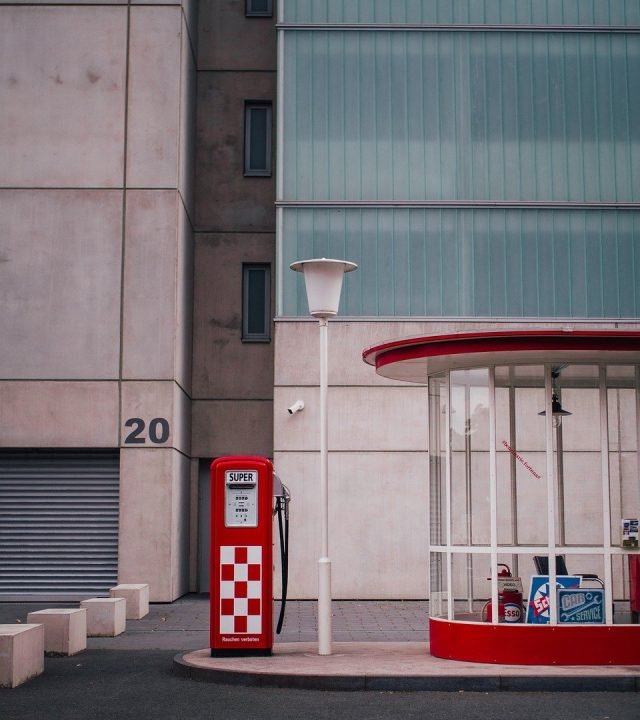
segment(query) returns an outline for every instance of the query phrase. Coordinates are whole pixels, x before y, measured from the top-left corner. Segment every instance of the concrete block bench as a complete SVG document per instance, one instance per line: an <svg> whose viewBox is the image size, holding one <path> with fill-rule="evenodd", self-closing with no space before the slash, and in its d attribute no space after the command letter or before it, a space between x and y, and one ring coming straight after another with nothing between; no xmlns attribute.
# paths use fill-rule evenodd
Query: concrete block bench
<svg viewBox="0 0 640 720"><path fill-rule="evenodd" d="M126 602L124 598L93 598L81 601L80 606L86 610L87 614L87 637L114 637L124 632L126 627Z"/></svg>
<svg viewBox="0 0 640 720"><path fill-rule="evenodd" d="M44 672L44 627L40 624L0 624L0 687L6 687L13 688Z"/></svg>
<svg viewBox="0 0 640 720"><path fill-rule="evenodd" d="M86 649L87 645L87 612L85 608L67 609L54 608L31 612L27 616L27 623L41 623L44 627L44 652L48 654L68 656L76 654Z"/></svg>
<svg viewBox="0 0 640 720"><path fill-rule="evenodd" d="M117 597L126 599L126 619L140 619L146 616L149 611L149 584L120 584L110 589L110 595L112 598Z"/></svg>

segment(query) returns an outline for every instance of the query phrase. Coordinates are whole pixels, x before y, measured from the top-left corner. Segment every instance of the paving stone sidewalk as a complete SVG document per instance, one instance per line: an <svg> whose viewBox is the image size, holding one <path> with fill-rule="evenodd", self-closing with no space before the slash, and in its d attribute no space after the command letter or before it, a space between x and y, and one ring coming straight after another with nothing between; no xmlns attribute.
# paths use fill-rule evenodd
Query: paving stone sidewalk
<svg viewBox="0 0 640 720"><path fill-rule="evenodd" d="M151 603L149 615L140 620L128 620L125 633L113 638L89 638L87 651L82 658L45 659L49 673L66 665L78 669L95 664L106 667L126 669L146 658L150 661L160 653L175 670L177 661L199 651L207 659L206 676L214 682L268 685L265 675L272 676L273 687L297 687L331 689L428 690L502 690L553 691L640 690L638 667L563 667L502 666L450 661L432 657L423 645L428 639L428 602L421 601L332 601L334 654L320 657L316 651L317 631L317 604L313 601L289 601L282 634L276 637L274 655L265 668L255 668L262 658L240 658L232 668L233 659L225 658L222 669L209 667L215 660L209 657L209 597L194 593L167 604ZM0 603L0 624L25 622L28 612L49 607L77 607L78 603ZM275 602L274 623L281 606ZM186 676L191 677L196 670L189 666Z"/></svg>
<svg viewBox="0 0 640 720"><path fill-rule="evenodd" d="M114 638L88 638L88 647L95 649L165 649L190 650L208 647L209 611L209 597L205 594L188 594L172 603L151 603L149 615L140 620L129 620L124 634ZM336 642L362 642L427 641L428 632L428 601L332 601L333 637ZM317 639L317 603L313 601L288 601L282 633L275 638L275 642L310 642ZM52 603L48 602L0 603L0 623L26 622L28 612L53 607L78 607L80 602ZM274 628L280 609L280 604L277 600L274 604Z"/></svg>

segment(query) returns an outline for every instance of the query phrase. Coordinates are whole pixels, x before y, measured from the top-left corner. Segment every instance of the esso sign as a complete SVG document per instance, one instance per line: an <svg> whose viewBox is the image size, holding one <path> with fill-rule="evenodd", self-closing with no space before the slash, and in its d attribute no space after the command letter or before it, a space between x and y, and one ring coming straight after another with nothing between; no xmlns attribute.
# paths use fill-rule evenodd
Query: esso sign
<svg viewBox="0 0 640 720"><path fill-rule="evenodd" d="M522 610L522 606L514 603L504 604L504 623L517 623L521 622Z"/></svg>

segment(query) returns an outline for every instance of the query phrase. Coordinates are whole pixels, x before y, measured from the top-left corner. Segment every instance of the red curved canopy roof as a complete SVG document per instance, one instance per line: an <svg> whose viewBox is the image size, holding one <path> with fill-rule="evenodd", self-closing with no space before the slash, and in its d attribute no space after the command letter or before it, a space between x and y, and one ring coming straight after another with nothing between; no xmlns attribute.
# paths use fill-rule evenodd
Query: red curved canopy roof
<svg viewBox="0 0 640 720"><path fill-rule="evenodd" d="M448 369L504 364L530 364L548 361L640 363L640 330L575 330L527 330L481 331L417 337L391 341L372 346L363 351L363 360L376 368L377 373L388 378L418 383L425 383L429 375Z"/></svg>

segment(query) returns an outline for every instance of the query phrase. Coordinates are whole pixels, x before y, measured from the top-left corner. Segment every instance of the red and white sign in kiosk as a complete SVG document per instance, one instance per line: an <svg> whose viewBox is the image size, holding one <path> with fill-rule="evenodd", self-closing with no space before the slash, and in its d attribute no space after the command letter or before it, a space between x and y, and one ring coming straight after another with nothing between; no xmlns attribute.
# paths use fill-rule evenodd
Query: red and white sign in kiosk
<svg viewBox="0 0 640 720"><path fill-rule="evenodd" d="M211 656L246 655L271 655L273 643L273 588L272 530L274 511L274 475L272 462L265 458L250 456L233 456L216 459L211 466L211 511L210 644ZM281 483L276 479L276 495L282 496ZM283 599L287 591L283 582ZM287 575L283 566L283 578Z"/></svg>

